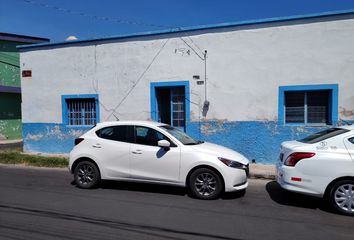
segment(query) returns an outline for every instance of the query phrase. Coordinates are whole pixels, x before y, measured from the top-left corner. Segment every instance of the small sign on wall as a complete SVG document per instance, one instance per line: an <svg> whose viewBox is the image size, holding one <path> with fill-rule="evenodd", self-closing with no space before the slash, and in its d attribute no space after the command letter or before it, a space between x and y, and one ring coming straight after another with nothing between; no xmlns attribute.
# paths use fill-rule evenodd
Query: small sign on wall
<svg viewBox="0 0 354 240"><path fill-rule="evenodd" d="M199 80L198 82L197 80L197 85L204 85L204 81L203 80Z"/></svg>
<svg viewBox="0 0 354 240"><path fill-rule="evenodd" d="M32 71L30 70L23 70L22 72L22 76L23 78L27 78L32 77Z"/></svg>

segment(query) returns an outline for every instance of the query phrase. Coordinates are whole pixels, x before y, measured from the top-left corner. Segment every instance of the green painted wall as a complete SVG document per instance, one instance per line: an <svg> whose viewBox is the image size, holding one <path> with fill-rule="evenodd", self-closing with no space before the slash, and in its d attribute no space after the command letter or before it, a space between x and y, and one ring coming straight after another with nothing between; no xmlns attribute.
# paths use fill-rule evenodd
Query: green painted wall
<svg viewBox="0 0 354 240"><path fill-rule="evenodd" d="M19 42L0 41L0 85L7 86L8 86L20 87L20 75L19 58L19 54L16 48L17 44L18 45L24 44Z"/></svg>
<svg viewBox="0 0 354 240"><path fill-rule="evenodd" d="M21 110L21 94L0 92L0 139L18 139L22 138ZM20 87L20 78L19 55L16 46L24 43L17 42L5 41L0 41L0 85L3 86Z"/></svg>
<svg viewBox="0 0 354 240"><path fill-rule="evenodd" d="M22 137L22 128L21 119L15 119L11 120L0 120L0 135L7 137L5 138L10 140L17 139L21 139Z"/></svg>

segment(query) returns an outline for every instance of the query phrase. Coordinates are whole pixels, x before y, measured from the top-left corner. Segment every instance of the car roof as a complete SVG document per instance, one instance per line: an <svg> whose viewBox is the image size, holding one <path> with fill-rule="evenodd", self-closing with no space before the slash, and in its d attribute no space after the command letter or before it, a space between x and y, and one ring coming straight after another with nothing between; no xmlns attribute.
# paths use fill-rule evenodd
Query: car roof
<svg viewBox="0 0 354 240"><path fill-rule="evenodd" d="M166 125L166 124L158 122L152 121L139 121L135 120L133 121L110 121L98 123L97 124L98 127L114 126L117 125L135 125L150 126L159 127L157 126L162 126Z"/></svg>

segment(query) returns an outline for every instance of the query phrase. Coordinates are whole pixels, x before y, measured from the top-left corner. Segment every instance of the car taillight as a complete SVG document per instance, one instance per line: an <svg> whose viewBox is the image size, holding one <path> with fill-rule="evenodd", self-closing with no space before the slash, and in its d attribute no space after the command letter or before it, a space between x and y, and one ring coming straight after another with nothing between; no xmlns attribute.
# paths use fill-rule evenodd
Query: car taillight
<svg viewBox="0 0 354 240"><path fill-rule="evenodd" d="M316 153L304 152L296 152L294 153L293 153L289 156L288 157L284 163L284 165L289 166L295 166L300 160L313 157L315 154Z"/></svg>
<svg viewBox="0 0 354 240"><path fill-rule="evenodd" d="M82 142L84 139L85 138L76 138L74 142L75 144L75 146Z"/></svg>

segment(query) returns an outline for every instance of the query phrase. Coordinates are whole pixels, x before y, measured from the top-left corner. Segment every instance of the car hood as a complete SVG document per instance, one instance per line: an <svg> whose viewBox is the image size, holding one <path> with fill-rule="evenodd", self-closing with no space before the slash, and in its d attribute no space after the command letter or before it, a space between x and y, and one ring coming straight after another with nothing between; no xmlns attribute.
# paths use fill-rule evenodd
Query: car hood
<svg viewBox="0 0 354 240"><path fill-rule="evenodd" d="M248 165L249 161L246 157L239 153L235 151L225 147L218 145L206 142L205 142L198 145L193 145L192 148L196 151L216 156L216 157L220 157L225 158L231 160L237 161L243 164Z"/></svg>

